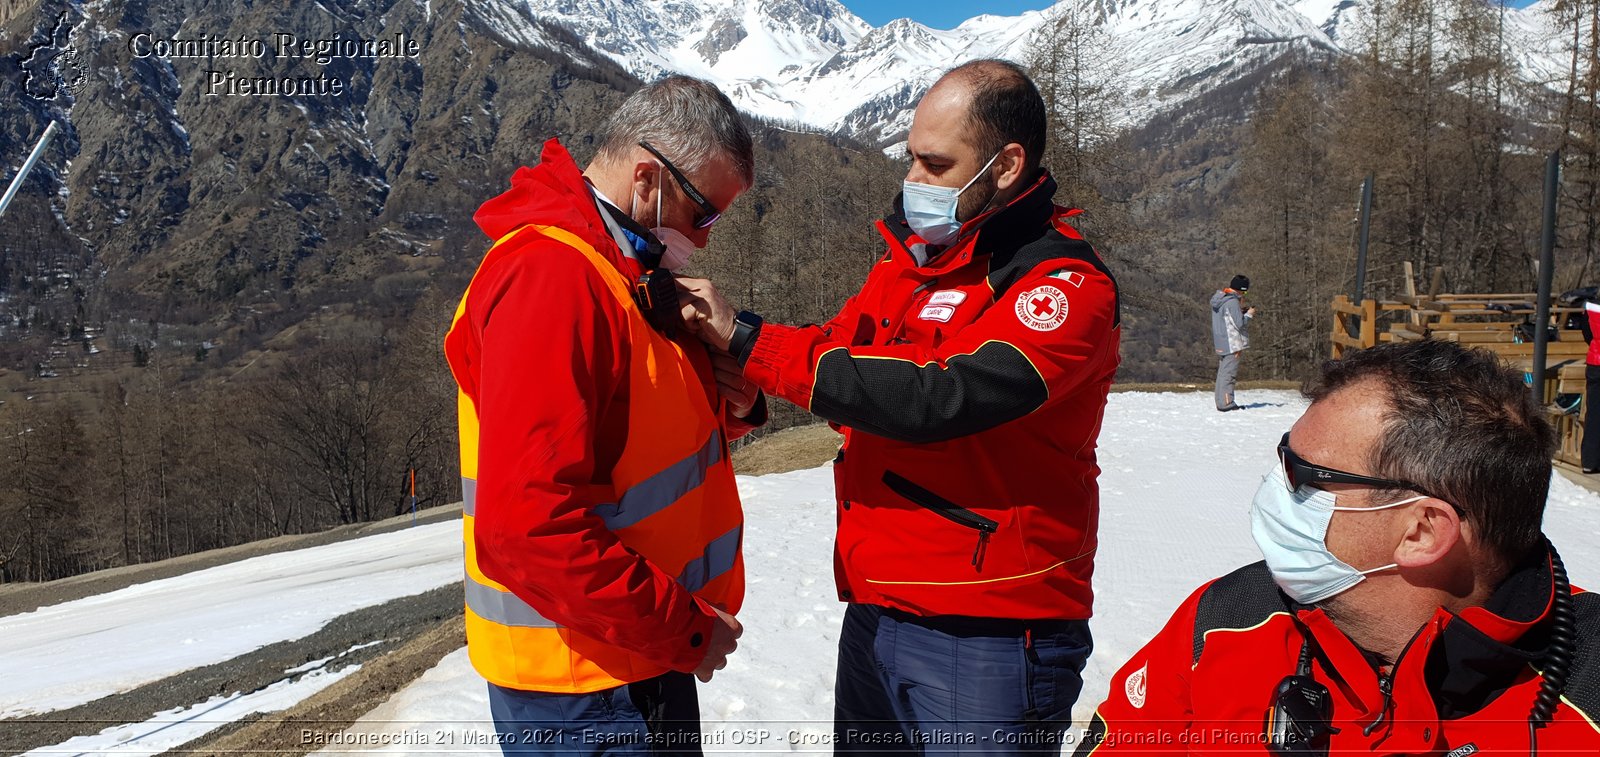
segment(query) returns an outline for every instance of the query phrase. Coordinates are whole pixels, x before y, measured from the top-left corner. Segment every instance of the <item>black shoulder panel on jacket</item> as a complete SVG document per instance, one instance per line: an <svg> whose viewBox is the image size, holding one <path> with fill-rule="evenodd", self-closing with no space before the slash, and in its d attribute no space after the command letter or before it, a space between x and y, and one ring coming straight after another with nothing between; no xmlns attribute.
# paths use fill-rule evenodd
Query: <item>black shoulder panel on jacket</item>
<svg viewBox="0 0 1600 757"><path fill-rule="evenodd" d="M1073 753L1073 757L1089 757L1105 741L1107 730L1105 722L1097 710L1092 717L1091 722L1082 735L1082 739Z"/></svg>
<svg viewBox="0 0 1600 757"><path fill-rule="evenodd" d="M1120 290L1112 273L1091 245L1083 240L1069 238L1053 227L1036 239L1011 250L998 250L992 253L987 280L997 299L1024 275L1035 268L1051 260L1062 259L1080 260L1089 264L1111 281L1117 300L1113 318L1113 328L1120 326Z"/></svg>
<svg viewBox="0 0 1600 757"><path fill-rule="evenodd" d="M1197 607L1193 636L1193 662L1197 663L1203 651L1206 633L1211 630L1248 628L1260 624L1274 613L1287 612L1288 607L1263 560L1240 568L1217 580L1202 594Z"/></svg>
<svg viewBox="0 0 1600 757"><path fill-rule="evenodd" d="M841 349L827 351L819 360L810 410L819 417L882 437L910 443L933 443L978 433L1026 415L1041 407L1049 396L1048 387L1032 362L1014 345L999 341L986 343L971 354L954 356L941 367L937 364L920 365L906 360L860 360Z"/></svg>
<svg viewBox="0 0 1600 757"><path fill-rule="evenodd" d="M1576 617L1576 651L1564 693L1566 698L1592 720L1600 719L1600 595L1585 592L1573 596L1573 606Z"/></svg>

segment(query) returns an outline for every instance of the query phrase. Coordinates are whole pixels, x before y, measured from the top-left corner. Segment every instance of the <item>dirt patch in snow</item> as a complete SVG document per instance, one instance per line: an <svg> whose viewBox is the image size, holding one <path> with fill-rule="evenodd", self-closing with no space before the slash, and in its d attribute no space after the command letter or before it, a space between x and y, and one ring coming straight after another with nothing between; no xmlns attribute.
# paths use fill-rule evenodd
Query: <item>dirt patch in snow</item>
<svg viewBox="0 0 1600 757"><path fill-rule="evenodd" d="M349 728L354 722L433 667L446 655L465 645L463 618L459 614L437 624L396 649L366 664L357 673L343 679L285 712L267 714L235 724L182 747L174 752L197 754L235 755L253 752L268 752L279 755L302 754L320 749L317 742Z"/></svg>

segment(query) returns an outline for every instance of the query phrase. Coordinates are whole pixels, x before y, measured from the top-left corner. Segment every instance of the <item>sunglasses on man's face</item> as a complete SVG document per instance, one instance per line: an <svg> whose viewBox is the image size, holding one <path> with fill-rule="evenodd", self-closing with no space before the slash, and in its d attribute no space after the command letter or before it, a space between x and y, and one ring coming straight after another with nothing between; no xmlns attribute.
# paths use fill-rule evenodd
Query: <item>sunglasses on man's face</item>
<svg viewBox="0 0 1600 757"><path fill-rule="evenodd" d="M1399 489L1427 493L1421 488L1408 482L1374 477L1351 473L1314 464L1300 457L1289 447L1289 433L1285 432L1277 448L1288 488L1293 491L1304 485L1319 488L1328 484L1353 484L1388 489Z"/></svg>
<svg viewBox="0 0 1600 757"><path fill-rule="evenodd" d="M645 149L658 159L674 178L686 196L698 206L699 212L692 223L694 229L708 229L719 219L721 214L689 180L680 170L659 151L647 142L639 141L639 146Z"/></svg>

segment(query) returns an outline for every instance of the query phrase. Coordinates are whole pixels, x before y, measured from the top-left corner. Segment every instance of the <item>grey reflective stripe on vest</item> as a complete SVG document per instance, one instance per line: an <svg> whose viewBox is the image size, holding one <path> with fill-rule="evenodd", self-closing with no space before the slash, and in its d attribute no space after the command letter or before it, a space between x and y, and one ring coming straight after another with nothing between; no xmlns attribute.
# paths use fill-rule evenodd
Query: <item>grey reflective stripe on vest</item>
<svg viewBox="0 0 1600 757"><path fill-rule="evenodd" d="M719 431L714 429L707 442L701 449L633 486L621 494L617 503L596 505L593 509L594 514L600 517L610 529L617 530L633 525L666 508L703 483L708 469L722 461L725 446Z"/></svg>
<svg viewBox="0 0 1600 757"><path fill-rule="evenodd" d="M701 556L689 562L684 568L677 579L679 584L691 592L697 592L703 588L711 581L732 569L738 557L742 533L742 526L738 526L709 543Z"/></svg>
<svg viewBox="0 0 1600 757"><path fill-rule="evenodd" d="M536 628L558 628L558 624L545 618L530 606L512 593L499 590L475 581L469 574L464 581L466 606L474 613L485 620L505 626Z"/></svg>
<svg viewBox="0 0 1600 757"><path fill-rule="evenodd" d="M463 506L464 514L469 517L475 517L476 493L476 480L468 478L462 478L463 498Z"/></svg>

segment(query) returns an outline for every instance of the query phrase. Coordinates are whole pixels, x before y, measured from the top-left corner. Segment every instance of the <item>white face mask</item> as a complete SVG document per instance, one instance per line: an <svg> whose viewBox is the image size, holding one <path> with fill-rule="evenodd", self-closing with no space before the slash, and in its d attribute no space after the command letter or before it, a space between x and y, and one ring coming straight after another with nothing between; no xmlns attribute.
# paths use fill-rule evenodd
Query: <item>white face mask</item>
<svg viewBox="0 0 1600 757"><path fill-rule="evenodd" d="M903 182L903 210L907 223L916 234L930 244L941 246L953 241L960 230L961 222L957 220L957 208L960 195L988 171L998 157L998 152L960 189L931 185L907 180Z"/></svg>
<svg viewBox="0 0 1600 757"><path fill-rule="evenodd" d="M693 253L697 249L693 242L680 232L670 227L656 227L650 230L666 246L660 264L665 270L676 271L686 264Z"/></svg>
<svg viewBox="0 0 1600 757"><path fill-rule="evenodd" d="M687 236L675 229L663 226L661 222L662 210L662 196L664 192L658 186L657 199L657 214L656 225L649 230L665 247L659 265L666 270L675 271L687 263L697 247ZM635 193L633 203L635 208L638 199ZM664 167L658 175L664 175ZM629 216L633 214L632 208Z"/></svg>
<svg viewBox="0 0 1600 757"><path fill-rule="evenodd" d="M1372 512L1399 507L1428 497L1419 496L1375 507L1337 507L1334 493L1303 486L1294 491L1289 491L1281 465L1276 465L1262 483L1253 500L1251 510L1252 534L1264 557L1275 582L1292 600L1305 605L1313 605L1349 589L1364 580L1367 574L1399 567L1394 563L1359 571L1333 555L1326 545L1326 536L1334 511Z"/></svg>

